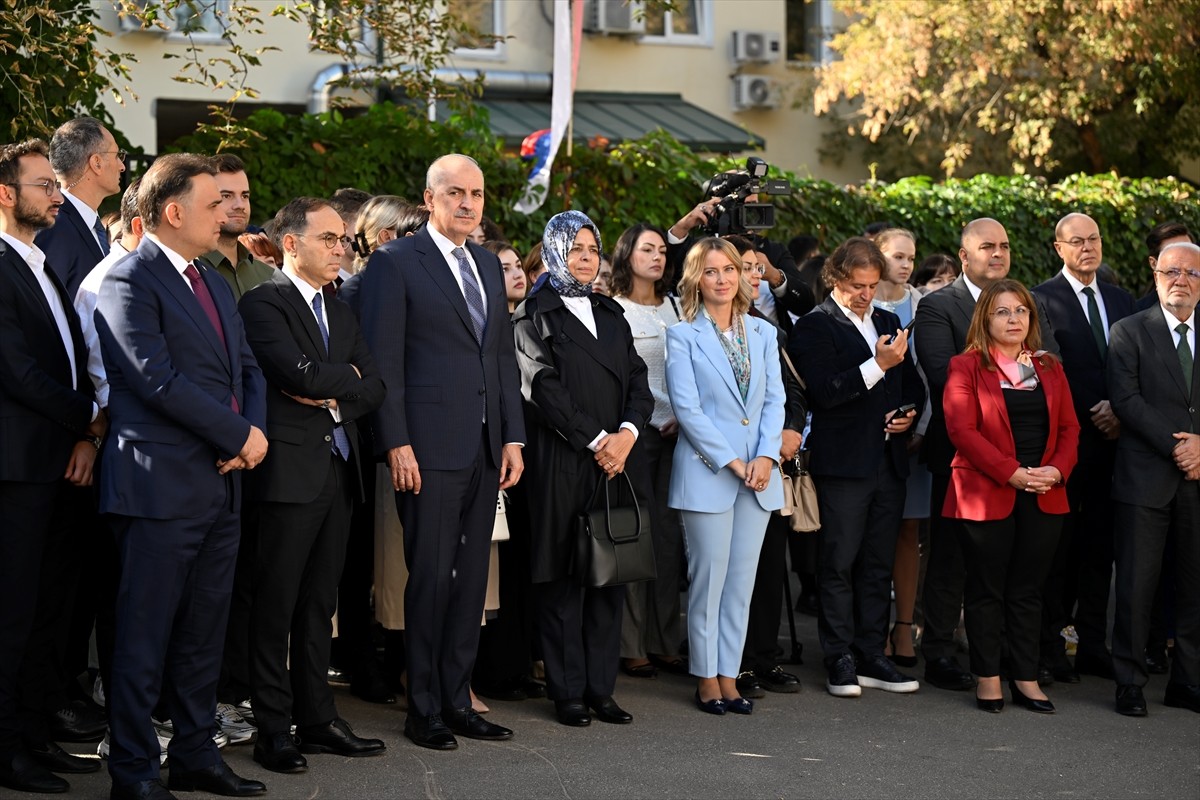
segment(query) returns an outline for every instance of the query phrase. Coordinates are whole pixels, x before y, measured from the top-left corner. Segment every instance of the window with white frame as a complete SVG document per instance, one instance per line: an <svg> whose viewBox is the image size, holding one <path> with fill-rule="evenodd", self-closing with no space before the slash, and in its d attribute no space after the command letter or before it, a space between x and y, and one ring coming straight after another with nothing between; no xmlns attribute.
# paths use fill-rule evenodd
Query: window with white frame
<svg viewBox="0 0 1200 800"><path fill-rule="evenodd" d="M679 44L712 45L712 0L675 0L671 9L665 9L661 7L647 8L645 12L646 33L642 38L642 42Z"/></svg>
<svg viewBox="0 0 1200 800"><path fill-rule="evenodd" d="M501 17L502 9L502 0L447 0L447 12L466 24L475 34L455 43L454 51L456 55L473 57L502 55L503 26Z"/></svg>
<svg viewBox="0 0 1200 800"><path fill-rule="evenodd" d="M189 37L195 40L210 40L215 41L224 39L230 10L230 0L184 0L174 10L174 29L170 32L170 37Z"/></svg>
<svg viewBox="0 0 1200 800"><path fill-rule="evenodd" d="M786 56L789 63L820 65L828 62L832 56L827 44L833 33L833 11L831 0L785 0L786 18Z"/></svg>

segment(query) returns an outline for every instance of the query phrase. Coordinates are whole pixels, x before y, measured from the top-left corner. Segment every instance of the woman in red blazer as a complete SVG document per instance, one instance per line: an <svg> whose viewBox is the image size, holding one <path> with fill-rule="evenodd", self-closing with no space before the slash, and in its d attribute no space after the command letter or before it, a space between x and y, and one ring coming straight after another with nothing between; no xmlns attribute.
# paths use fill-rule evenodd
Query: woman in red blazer
<svg viewBox="0 0 1200 800"><path fill-rule="evenodd" d="M1027 289L1017 281L1000 280L981 292L968 333L966 351L951 360L943 400L948 434L956 449L943 515L964 520L963 548L967 571L964 605L972 671L978 676L977 705L994 714L1004 707L999 675L1002 657L1006 657L1013 702L1044 714L1055 710L1036 682L1043 585L1057 546L1068 504L1065 482L1077 460L1078 425L1064 371L1055 357L1042 351L1035 301Z"/></svg>

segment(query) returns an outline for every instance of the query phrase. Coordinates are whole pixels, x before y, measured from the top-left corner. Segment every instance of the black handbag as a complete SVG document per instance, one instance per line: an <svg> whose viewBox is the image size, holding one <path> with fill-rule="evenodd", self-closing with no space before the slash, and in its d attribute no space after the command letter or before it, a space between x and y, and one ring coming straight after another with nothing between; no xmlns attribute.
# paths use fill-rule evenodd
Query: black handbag
<svg viewBox="0 0 1200 800"><path fill-rule="evenodd" d="M576 518L576 554L574 571L584 587L597 588L620 585L656 579L656 570L648 513L639 507L630 479L626 473L620 474L629 489L631 505L613 505L607 476L602 473L590 500ZM598 500L603 491L603 506L598 506Z"/></svg>

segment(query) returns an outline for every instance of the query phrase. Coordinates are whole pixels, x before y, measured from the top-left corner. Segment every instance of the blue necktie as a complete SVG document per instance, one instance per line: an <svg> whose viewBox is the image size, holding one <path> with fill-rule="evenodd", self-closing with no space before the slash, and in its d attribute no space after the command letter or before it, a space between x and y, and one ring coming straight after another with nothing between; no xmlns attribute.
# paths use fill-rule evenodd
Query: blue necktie
<svg viewBox="0 0 1200 800"><path fill-rule="evenodd" d="M104 256L108 256L110 249L108 235L99 217L94 221L93 229L96 235L98 244Z"/></svg>
<svg viewBox="0 0 1200 800"><path fill-rule="evenodd" d="M463 290L471 318L477 343L481 343L486 324L486 315L481 291L462 246L451 250L457 261L463 284Z"/></svg>
<svg viewBox="0 0 1200 800"><path fill-rule="evenodd" d="M350 451L350 446L347 435L340 425L335 425L333 432L333 450L344 460L348 459ZM316 315L318 325L327 353L329 352L329 335L322 311L322 293L318 292L313 298L312 307Z"/></svg>

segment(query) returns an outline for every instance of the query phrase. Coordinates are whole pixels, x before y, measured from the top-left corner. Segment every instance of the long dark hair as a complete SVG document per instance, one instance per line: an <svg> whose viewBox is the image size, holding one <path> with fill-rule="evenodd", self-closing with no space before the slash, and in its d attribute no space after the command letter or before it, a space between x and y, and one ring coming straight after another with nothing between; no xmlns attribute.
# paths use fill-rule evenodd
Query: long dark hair
<svg viewBox="0 0 1200 800"><path fill-rule="evenodd" d="M619 238L611 255L612 275L610 281L611 291L614 296L627 295L632 291L633 285L632 259L638 240L644 232L652 232L660 237L664 245L668 243L666 231L657 226L646 223L637 223L624 231ZM661 301L670 290L673 283L670 266L664 256L664 273L654 284L654 291L657 299Z"/></svg>

